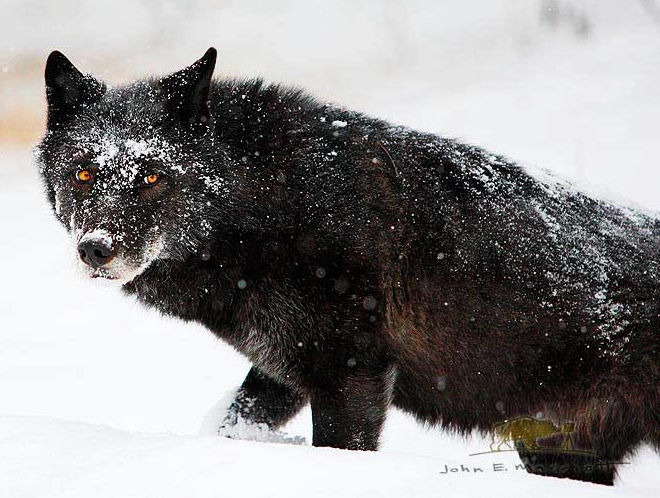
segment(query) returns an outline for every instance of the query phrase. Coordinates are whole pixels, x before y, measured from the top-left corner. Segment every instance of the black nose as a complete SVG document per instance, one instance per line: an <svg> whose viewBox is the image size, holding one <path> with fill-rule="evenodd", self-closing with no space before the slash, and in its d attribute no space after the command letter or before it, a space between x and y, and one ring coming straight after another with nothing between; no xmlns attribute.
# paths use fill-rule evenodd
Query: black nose
<svg viewBox="0 0 660 498"><path fill-rule="evenodd" d="M78 252L82 261L95 268L102 267L111 261L115 255L115 251L105 241L99 240L87 240L79 243L78 246Z"/></svg>

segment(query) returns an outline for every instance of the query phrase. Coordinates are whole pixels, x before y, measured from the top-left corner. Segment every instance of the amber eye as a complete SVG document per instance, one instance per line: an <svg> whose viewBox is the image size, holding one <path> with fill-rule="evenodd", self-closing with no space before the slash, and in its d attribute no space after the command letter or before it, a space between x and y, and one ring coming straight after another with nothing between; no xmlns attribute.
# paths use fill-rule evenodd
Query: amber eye
<svg viewBox="0 0 660 498"><path fill-rule="evenodd" d="M160 176L158 174L152 173L146 176L145 176L143 180L145 185L152 186L156 185L160 180Z"/></svg>
<svg viewBox="0 0 660 498"><path fill-rule="evenodd" d="M93 175L91 171L86 169L84 169L75 173L75 178L77 182L82 183L88 183L93 179Z"/></svg>

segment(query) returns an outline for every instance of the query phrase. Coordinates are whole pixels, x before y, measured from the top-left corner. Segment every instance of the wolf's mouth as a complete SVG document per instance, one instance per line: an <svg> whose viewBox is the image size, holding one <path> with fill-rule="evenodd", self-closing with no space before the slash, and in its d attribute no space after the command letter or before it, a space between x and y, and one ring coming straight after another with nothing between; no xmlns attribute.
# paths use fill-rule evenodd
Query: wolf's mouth
<svg viewBox="0 0 660 498"><path fill-rule="evenodd" d="M119 278L112 275L106 274L99 274L95 273L90 275L90 278L97 279L116 280Z"/></svg>
<svg viewBox="0 0 660 498"><path fill-rule="evenodd" d="M93 279L116 280L120 279L116 274L108 269L104 268L97 268L88 273L88 276Z"/></svg>
<svg viewBox="0 0 660 498"><path fill-rule="evenodd" d="M123 285L131 281L137 277L140 274L138 273L131 272L127 274L116 274L111 272L105 271L102 272L98 271L93 272L89 273L88 272L87 277L94 280L98 284L119 285Z"/></svg>
<svg viewBox="0 0 660 498"><path fill-rule="evenodd" d="M88 278L93 279L97 282L101 283L105 282L115 284L125 284L133 280L141 274L148 265L147 263L144 264L136 268L126 265L119 265L119 267L115 266L116 260L107 267L95 268L93 269L87 266L81 268L84 275Z"/></svg>

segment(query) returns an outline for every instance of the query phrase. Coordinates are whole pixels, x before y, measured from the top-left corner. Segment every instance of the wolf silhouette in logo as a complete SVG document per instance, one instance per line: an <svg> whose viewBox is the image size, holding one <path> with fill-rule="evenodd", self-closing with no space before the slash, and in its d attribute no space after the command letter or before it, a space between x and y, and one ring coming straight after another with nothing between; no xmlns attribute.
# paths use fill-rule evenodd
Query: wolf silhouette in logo
<svg viewBox="0 0 660 498"><path fill-rule="evenodd" d="M494 452L501 451L503 447L511 449L514 447L535 451L542 450L545 446L550 449L563 451L567 452L572 450L572 443L570 436L574 431L574 423L567 423L560 427L555 426L552 422L545 420L540 420L530 417L521 417L516 419L506 421L496 425L492 428L490 449ZM543 441L554 436L561 436L562 445L555 445L547 446Z"/></svg>
<svg viewBox="0 0 660 498"><path fill-rule="evenodd" d="M88 277L116 281L125 292L168 315L200 323L252 360L253 365L228 412L222 432L240 423L278 429L305 405L311 403L314 445L375 451L388 407L392 404L426 423L461 432L486 431L504 420L539 414L557 426L575 421L574 446L597 454L601 461L617 462L644 442L660 448L660 224L654 216L587 196L560 179L521 168L509 160L473 146L388 123L320 101L300 90L254 80L212 80L217 51L210 48L201 59L179 72L112 88L76 69L64 55L53 51L46 64L47 130L36 150L46 192L57 218L71 235L80 268ZM569 477L612 484L615 473L610 466L597 472L573 470ZM563 476L560 466L533 466L534 473Z"/></svg>

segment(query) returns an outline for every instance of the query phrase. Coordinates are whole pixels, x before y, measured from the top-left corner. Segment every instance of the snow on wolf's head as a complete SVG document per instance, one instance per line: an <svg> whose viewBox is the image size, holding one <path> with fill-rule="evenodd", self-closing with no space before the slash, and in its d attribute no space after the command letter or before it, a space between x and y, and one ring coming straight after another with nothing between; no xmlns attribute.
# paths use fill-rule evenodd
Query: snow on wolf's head
<svg viewBox="0 0 660 498"><path fill-rule="evenodd" d="M157 259L182 258L199 249L210 230L214 201L228 187L216 168L212 170L206 158L223 156L213 138L213 122L209 100L212 73L215 65L216 53L211 47L201 59L183 70L159 80L147 80L112 89L90 76L83 74L60 52L51 52L46 65L45 76L48 107L47 132L36 150L48 196L57 217L68 230L74 243L77 265L85 275L127 283L140 274Z"/></svg>

